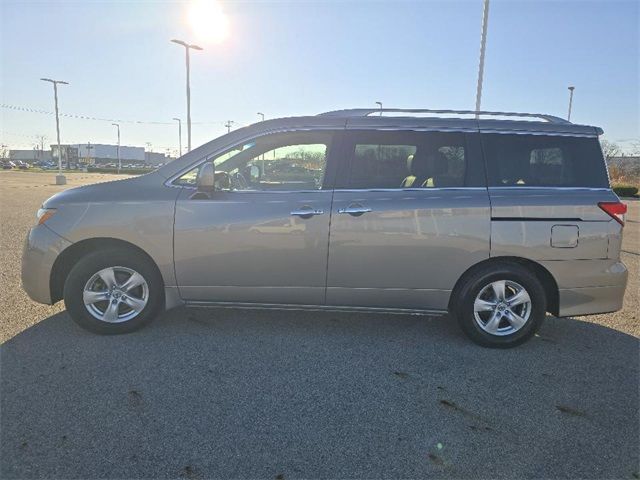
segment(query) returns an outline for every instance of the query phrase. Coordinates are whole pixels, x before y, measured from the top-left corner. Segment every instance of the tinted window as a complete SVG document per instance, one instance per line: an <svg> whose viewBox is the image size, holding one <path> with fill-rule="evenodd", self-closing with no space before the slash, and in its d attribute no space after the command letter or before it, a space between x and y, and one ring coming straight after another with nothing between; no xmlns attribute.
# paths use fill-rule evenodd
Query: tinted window
<svg viewBox="0 0 640 480"><path fill-rule="evenodd" d="M494 186L578 187L608 187L608 180L605 166L598 140L593 138L535 135L503 134L482 134L482 140L488 169L489 185Z"/></svg>
<svg viewBox="0 0 640 480"><path fill-rule="evenodd" d="M460 187L465 185L465 175L467 168L467 151L464 133L418 132L395 132L374 131L370 132L349 132L348 137L348 151L351 158L350 169L345 187L362 189L377 188L421 188Z"/></svg>
<svg viewBox="0 0 640 480"><path fill-rule="evenodd" d="M297 144L283 145L253 157L244 169L246 178L251 185L258 186L262 189L279 190L321 189L326 163L326 156L328 145L325 143Z"/></svg>
<svg viewBox="0 0 640 480"><path fill-rule="evenodd" d="M407 159L415 155L417 149L417 145L356 144L353 159L351 165L350 186L354 188L396 188L400 186L400 182L406 175L406 166Z"/></svg>
<svg viewBox="0 0 640 480"><path fill-rule="evenodd" d="M290 133L263 136L210 159L214 163L216 174L216 188L235 191L246 190L280 190L288 191L321 189L326 167L327 152L332 138L332 132L292 132ZM197 168L181 176L175 183L183 185L195 185L197 174Z"/></svg>

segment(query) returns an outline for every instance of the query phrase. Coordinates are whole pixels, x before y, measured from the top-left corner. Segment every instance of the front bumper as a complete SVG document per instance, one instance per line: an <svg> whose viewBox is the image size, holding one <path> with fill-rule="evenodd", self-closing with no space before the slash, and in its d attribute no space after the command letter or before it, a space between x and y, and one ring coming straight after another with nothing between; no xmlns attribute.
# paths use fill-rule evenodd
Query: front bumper
<svg viewBox="0 0 640 480"><path fill-rule="evenodd" d="M22 270L21 275L23 288L31 299L39 303L52 304L50 285L51 271L58 255L72 243L53 232L45 225L39 225L30 229L25 243L22 260Z"/></svg>

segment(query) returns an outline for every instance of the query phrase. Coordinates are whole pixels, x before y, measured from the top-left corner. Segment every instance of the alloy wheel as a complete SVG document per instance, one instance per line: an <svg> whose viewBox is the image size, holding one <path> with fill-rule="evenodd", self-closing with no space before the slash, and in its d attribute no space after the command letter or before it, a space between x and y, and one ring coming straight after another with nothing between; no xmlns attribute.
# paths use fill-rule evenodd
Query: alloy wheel
<svg viewBox="0 0 640 480"><path fill-rule="evenodd" d="M510 335L522 329L529 319L531 314L532 306L531 298L525 288L516 282L509 280L499 280L490 283L480 290L474 302L474 317L477 324L482 330L492 335L501 336Z"/></svg>
<svg viewBox="0 0 640 480"><path fill-rule="evenodd" d="M147 305L149 297L149 288L147 282L143 276L134 270L126 267L116 266L103 269L92 276L87 282L83 290L83 301L87 311L95 318L106 323L118 323L131 320L141 313Z"/></svg>

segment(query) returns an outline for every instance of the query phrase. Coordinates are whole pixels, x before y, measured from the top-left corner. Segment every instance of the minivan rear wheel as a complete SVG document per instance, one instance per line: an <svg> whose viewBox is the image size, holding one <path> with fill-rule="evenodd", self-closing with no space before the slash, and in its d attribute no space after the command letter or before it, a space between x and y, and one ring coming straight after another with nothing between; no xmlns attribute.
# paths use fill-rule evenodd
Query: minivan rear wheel
<svg viewBox="0 0 640 480"><path fill-rule="evenodd" d="M518 264L501 263L485 265L464 279L453 302L453 311L463 332L476 343L485 347L500 348L510 348L521 344L537 332L545 317L547 304L544 289L536 276Z"/></svg>
<svg viewBox="0 0 640 480"><path fill-rule="evenodd" d="M111 249L91 253L79 260L69 273L64 286L64 299L67 310L74 321L84 328L96 333L105 334L127 333L139 329L154 318L161 308L163 296L162 281L158 270L145 258L122 249Z"/></svg>

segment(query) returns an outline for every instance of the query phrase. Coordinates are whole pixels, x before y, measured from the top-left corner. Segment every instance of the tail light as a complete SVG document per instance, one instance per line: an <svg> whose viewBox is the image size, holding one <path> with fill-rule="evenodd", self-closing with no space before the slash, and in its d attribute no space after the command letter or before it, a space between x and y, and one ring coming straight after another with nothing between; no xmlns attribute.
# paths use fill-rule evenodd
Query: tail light
<svg viewBox="0 0 640 480"><path fill-rule="evenodd" d="M625 215L627 212L627 205L621 202L599 202L598 205L602 210L619 223L624 226L625 219Z"/></svg>

